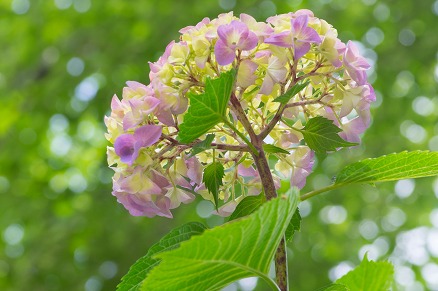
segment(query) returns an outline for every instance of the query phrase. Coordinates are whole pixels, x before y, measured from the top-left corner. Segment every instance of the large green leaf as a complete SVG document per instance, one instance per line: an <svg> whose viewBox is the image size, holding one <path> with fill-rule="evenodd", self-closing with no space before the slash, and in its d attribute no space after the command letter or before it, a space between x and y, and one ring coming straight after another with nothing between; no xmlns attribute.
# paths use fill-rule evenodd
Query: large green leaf
<svg viewBox="0 0 438 291"><path fill-rule="evenodd" d="M317 116L308 120L304 128L300 130L301 129L295 129L303 134L304 139L306 143L312 150L316 152L320 152L324 153L328 151L334 151L338 148L343 147L348 147L358 145L355 143L347 142L341 138L338 133L343 131L339 128L330 120L321 116Z"/></svg>
<svg viewBox="0 0 438 291"><path fill-rule="evenodd" d="M297 190L290 190L289 192L266 203L255 212L248 216L206 231L200 236L196 236L184 243L177 249L157 255L163 261L150 272L143 284L142 290L217 290L237 280L248 277L259 276L266 280L271 287L276 288L276 286L268 276L269 268L277 247L298 204L298 195Z"/></svg>
<svg viewBox="0 0 438 291"><path fill-rule="evenodd" d="M266 200L265 195L262 193L256 196L250 196L246 197L239 203L234 211L229 218L229 221L242 217L246 216L252 213L258 209Z"/></svg>
<svg viewBox="0 0 438 291"><path fill-rule="evenodd" d="M315 291L349 291L351 290L344 285L340 284L331 284L329 285L318 289Z"/></svg>
<svg viewBox="0 0 438 291"><path fill-rule="evenodd" d="M180 125L178 137L180 142L185 143L189 143L205 133L210 129L220 122L226 119L225 115L227 106L231 95L235 77L235 71L232 70L228 72L222 73L219 78L213 79L207 78L205 84L205 92L199 95L189 94L190 104L188 111L184 116L184 122Z"/></svg>
<svg viewBox="0 0 438 291"><path fill-rule="evenodd" d="M127 274L123 277L121 282L117 287L117 291L131 291L140 290L141 284L151 269L160 263L161 260L157 258L153 258L153 256L159 253L173 249L178 247L181 242L187 240L194 235L198 235L204 232L206 228L204 225L198 222L191 222L174 229L166 235L157 243L150 248L145 256L141 258L133 265L131 267Z"/></svg>
<svg viewBox="0 0 438 291"><path fill-rule="evenodd" d="M438 152L420 151L416 151L412 152L406 152L396 153L376 158L366 159L347 166L337 176L335 184L356 183L371 183L389 181L412 178L417 178L438 175Z"/></svg>
<svg viewBox="0 0 438 291"><path fill-rule="evenodd" d="M386 261L382 262L376 262L368 260L366 255L360 265L336 281L335 283L344 285L351 291L374 291L378 290L380 291L389 290L393 281L393 274L394 272L392 264Z"/></svg>
<svg viewBox="0 0 438 291"><path fill-rule="evenodd" d="M207 189L213 196L215 203L216 210L218 207L218 202L219 188L223 185L223 181L222 180L224 176L224 166L219 162L214 162L208 166L204 169L203 176L203 181Z"/></svg>

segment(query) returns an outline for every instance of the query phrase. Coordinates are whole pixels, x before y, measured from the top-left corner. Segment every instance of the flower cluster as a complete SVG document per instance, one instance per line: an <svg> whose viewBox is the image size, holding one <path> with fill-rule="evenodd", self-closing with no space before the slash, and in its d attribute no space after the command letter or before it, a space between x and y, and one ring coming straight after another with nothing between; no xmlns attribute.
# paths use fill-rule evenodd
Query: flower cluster
<svg viewBox="0 0 438 291"><path fill-rule="evenodd" d="M112 113L104 119L108 129L106 137L115 147L108 147L108 162L115 172L113 180L113 193L132 215L152 217L156 215L172 217L170 210L195 199L198 194L207 200L215 201L203 182L203 169L214 161L219 161L224 167L223 184L219 190L219 198L227 203L217 210L220 215L229 215L243 198L249 195L258 195L262 190L261 180L245 141L235 130L248 136L247 129L238 115L244 113L255 135L266 143L276 146L285 151L270 154L276 166L271 170L276 186L280 184L280 179L289 179L292 186L302 188L312 170L314 154L307 145L300 131L310 118L321 116L331 120L342 130L341 137L350 142L360 142L359 136L370 124L369 108L375 97L373 89L366 79L367 61L359 53L353 42L344 43L337 38L337 31L325 21L315 17L310 10L300 10L296 12L269 17L266 22L259 22L245 13L236 18L232 12L220 15L212 20L206 18L196 25L181 29L180 42L171 42L157 62L150 64L150 82L147 86L136 82L127 82L121 101L114 95L111 105ZM191 149L206 138L205 134L187 145L179 142L178 135L190 102L191 94L202 94L205 90L206 80L218 78L221 74L234 69L238 72L232 90L233 105L226 110L234 129L219 123L208 132L215 135L209 148L193 155ZM274 100L299 84L303 85L302 89L285 104Z"/></svg>

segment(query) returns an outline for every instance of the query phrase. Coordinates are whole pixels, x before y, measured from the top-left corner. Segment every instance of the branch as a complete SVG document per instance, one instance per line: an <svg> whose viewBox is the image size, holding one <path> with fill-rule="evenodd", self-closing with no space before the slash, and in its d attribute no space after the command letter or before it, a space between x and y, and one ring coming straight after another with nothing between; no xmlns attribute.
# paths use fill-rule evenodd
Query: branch
<svg viewBox="0 0 438 291"><path fill-rule="evenodd" d="M257 139L257 136L254 131L246 115L246 114L241 106L240 102L237 98L234 93L232 93L230 99L231 107L232 111L236 114L237 118L241 123L245 129L248 133L252 142L254 143Z"/></svg>

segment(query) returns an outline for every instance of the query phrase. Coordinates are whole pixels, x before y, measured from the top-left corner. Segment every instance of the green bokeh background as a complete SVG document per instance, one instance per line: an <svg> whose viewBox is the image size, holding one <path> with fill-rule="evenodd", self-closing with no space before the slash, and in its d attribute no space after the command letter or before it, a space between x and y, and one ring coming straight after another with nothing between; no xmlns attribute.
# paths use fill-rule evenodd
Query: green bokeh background
<svg viewBox="0 0 438 291"><path fill-rule="evenodd" d="M114 93L120 94L126 80L133 80L148 83L148 61L156 61L169 41L178 39L178 29L195 24L205 17L215 18L219 14L233 9L236 15L245 11L261 21L272 15L307 8L336 27L342 41L353 40L362 42L365 55L375 64L370 77L379 99L373 109L374 123L364 136L362 147L351 150L343 150L328 157L319 157L316 171L310 177L304 192L326 185L342 166L361 157L372 157L405 150L438 150L438 1L352 0L271 1L267 0L174 1L71 0L4 0L0 4L0 290L113 290L135 260L146 253L147 249L173 227L195 219L214 226L222 221L217 218L202 219L195 213L199 199L174 211L174 220L157 217L152 219L131 217L111 194L111 171L106 165L103 116L108 113L111 98ZM290 245L290 282L294 290L314 290L329 283L329 277L357 264L367 248L370 258L389 259L397 265L398 290L438 290L438 179L428 178L420 180L369 186L350 187L313 198L301 208L305 214L301 231ZM227 290L236 290L237 284Z"/></svg>

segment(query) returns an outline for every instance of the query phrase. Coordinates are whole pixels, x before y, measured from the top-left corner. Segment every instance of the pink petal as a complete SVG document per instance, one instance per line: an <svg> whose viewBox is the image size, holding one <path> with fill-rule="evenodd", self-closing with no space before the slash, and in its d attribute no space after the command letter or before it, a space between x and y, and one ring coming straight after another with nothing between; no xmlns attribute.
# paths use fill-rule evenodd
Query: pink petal
<svg viewBox="0 0 438 291"><path fill-rule="evenodd" d="M135 148L146 147L152 145L158 141L161 136L162 131L162 127L161 126L153 125L145 125L141 127L140 127L135 130L134 135L136 141L135 146Z"/></svg>
<svg viewBox="0 0 438 291"><path fill-rule="evenodd" d="M310 49L310 44L306 42L303 42L297 41L294 46L294 59L298 59L305 55Z"/></svg>
<svg viewBox="0 0 438 291"><path fill-rule="evenodd" d="M116 138L116 139L114 143L114 147L116 154L120 157L122 162L132 165L132 164L135 159L133 157L135 150L135 139L133 135L129 134L123 134Z"/></svg>
<svg viewBox="0 0 438 291"><path fill-rule="evenodd" d="M308 21L308 16L306 15L300 15L295 18L296 19L291 19L291 27L292 31L294 34L298 34L307 27Z"/></svg>
<svg viewBox="0 0 438 291"><path fill-rule="evenodd" d="M215 46L215 52L216 60L219 65L225 66L232 63L236 57L235 50L232 49L227 46L226 45L220 38L216 43Z"/></svg>
<svg viewBox="0 0 438 291"><path fill-rule="evenodd" d="M155 115L158 119L161 122L166 125L170 126L174 126L175 124L172 113L168 110L165 110L161 108L157 107L156 112L155 110Z"/></svg>
<svg viewBox="0 0 438 291"><path fill-rule="evenodd" d="M300 32L299 39L300 40L304 42L321 43L322 41L320 37L316 31L312 28L308 27L304 29Z"/></svg>
<svg viewBox="0 0 438 291"><path fill-rule="evenodd" d="M287 31L276 34L275 34L267 38L264 42L270 44L276 45L282 47L293 47L293 38L290 31Z"/></svg>
<svg viewBox="0 0 438 291"><path fill-rule="evenodd" d="M274 85L274 81L270 74L267 72L264 79L261 87L258 93L261 94L265 95L269 95L272 91Z"/></svg>
<svg viewBox="0 0 438 291"><path fill-rule="evenodd" d="M253 32L251 31L247 34L249 35L245 38L241 38L241 39L238 44L238 48L242 50L250 50L254 49L257 46L258 42L258 38L256 34Z"/></svg>

